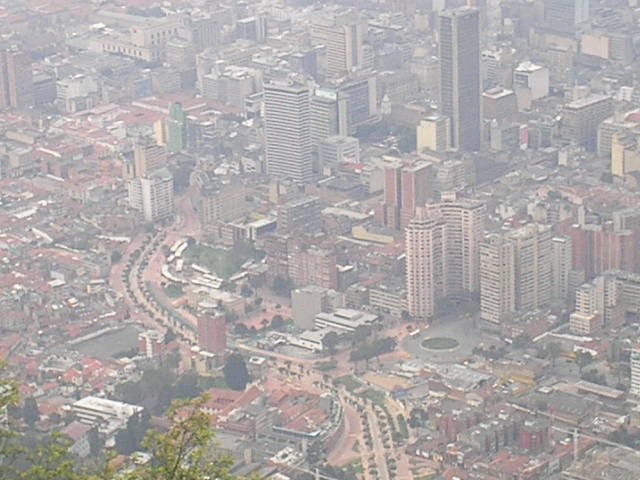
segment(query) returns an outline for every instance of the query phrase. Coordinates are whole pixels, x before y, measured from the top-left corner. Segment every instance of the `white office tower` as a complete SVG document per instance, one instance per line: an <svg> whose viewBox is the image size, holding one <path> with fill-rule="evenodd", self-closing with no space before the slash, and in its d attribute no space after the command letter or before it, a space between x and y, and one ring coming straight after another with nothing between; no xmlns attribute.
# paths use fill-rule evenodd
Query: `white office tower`
<svg viewBox="0 0 640 480"><path fill-rule="evenodd" d="M312 180L312 155L310 129L310 89L305 85L294 84L290 82L274 82L264 86L264 109L267 173L275 178L287 178L300 183L304 183Z"/></svg>
<svg viewBox="0 0 640 480"><path fill-rule="evenodd" d="M149 222L153 222L171 217L174 212L174 194L173 176L167 168L162 168L151 172L147 177L131 179L128 185L128 192L129 204L131 208L140 212L145 221Z"/></svg>

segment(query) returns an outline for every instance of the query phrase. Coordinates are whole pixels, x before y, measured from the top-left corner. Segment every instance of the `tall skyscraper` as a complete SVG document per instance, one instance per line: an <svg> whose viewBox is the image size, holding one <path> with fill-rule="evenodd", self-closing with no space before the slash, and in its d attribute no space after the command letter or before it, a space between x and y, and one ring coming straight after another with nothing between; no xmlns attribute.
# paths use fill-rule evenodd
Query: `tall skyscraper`
<svg viewBox="0 0 640 480"><path fill-rule="evenodd" d="M143 137L138 140L134 147L134 177L145 177L153 171L166 166L167 162L167 153L165 147L159 145L153 140L147 137Z"/></svg>
<svg viewBox="0 0 640 480"><path fill-rule="evenodd" d="M178 152L186 148L186 143L187 120L186 115L180 103L177 102L172 104L169 109L169 117L166 123L166 142L168 150L173 153Z"/></svg>
<svg viewBox="0 0 640 480"><path fill-rule="evenodd" d="M415 218L410 222L405 231L406 275L407 305L408 312L412 317L425 319L433 316L436 309L436 301L446 296L446 288L447 282L446 273L446 223L442 218L434 217L429 217L425 208L418 208Z"/></svg>
<svg viewBox="0 0 640 480"><path fill-rule="evenodd" d="M347 104L346 97L340 96L338 91L334 89L320 89L319 87L311 98L310 111L310 129L311 141L315 144L322 141L331 136L339 135L348 136Z"/></svg>
<svg viewBox="0 0 640 480"><path fill-rule="evenodd" d="M266 155L267 173L276 178L288 178L301 183L310 181L313 175L312 168L312 155L310 129L310 92L306 86L283 83L272 83L264 86L264 92Z"/></svg>
<svg viewBox="0 0 640 480"><path fill-rule="evenodd" d="M503 236L496 234L491 234L480 244L480 289L481 319L494 323L500 323L509 318L516 310L515 271L515 256L513 243Z"/></svg>
<svg viewBox="0 0 640 480"><path fill-rule="evenodd" d="M477 8L461 7L441 12L439 19L440 82L441 113L451 119L451 144L453 148L465 151L476 151L480 149L481 133L480 100L481 96L480 79L480 47L479 14Z"/></svg>
<svg viewBox="0 0 640 480"><path fill-rule="evenodd" d="M552 265L552 233L549 226L536 224L528 224L509 233L508 238L514 243L515 257L516 283L516 308L520 311L532 311L549 305L551 299Z"/></svg>
<svg viewBox="0 0 640 480"><path fill-rule="evenodd" d="M570 279L572 267L572 247L571 240L566 237L554 237L552 240L552 261L551 265L552 271L552 297L559 300L565 300L569 293Z"/></svg>
<svg viewBox="0 0 640 480"><path fill-rule="evenodd" d="M363 42L367 27L366 22L360 19L358 13L354 10L340 9L334 12L324 10L314 20L312 26L312 39L315 44L323 44L326 48L327 63L326 72L329 77L336 77L347 74L356 68L361 67L364 61Z"/></svg>
<svg viewBox="0 0 640 480"><path fill-rule="evenodd" d="M578 25L585 24L589 21L590 12L589 7L589 0L545 0L544 5L544 15L545 25L549 30L565 33L573 33Z"/></svg>
<svg viewBox="0 0 640 480"><path fill-rule="evenodd" d="M33 106L34 102L32 69L31 60L28 54L14 47L6 50L0 50L0 108L12 107L13 108L22 108Z"/></svg>
<svg viewBox="0 0 640 480"><path fill-rule="evenodd" d="M452 296L459 296L479 291L480 285L479 268L480 244L484 237L484 228L486 212L485 205L481 202L468 199L458 199L455 193L442 194L441 202L427 205L427 210L430 216L442 217L446 224L446 262L447 295Z"/></svg>
<svg viewBox="0 0 640 480"><path fill-rule="evenodd" d="M598 130L599 125L613 113L613 99L609 96L593 94L584 98L580 98L564 105L563 108L561 129L560 133L563 138L572 144L585 148L586 150L595 151L597 146Z"/></svg>
<svg viewBox="0 0 640 480"><path fill-rule="evenodd" d="M382 204L376 208L376 220L379 224L392 229L398 229L406 227L416 214L416 208L424 206L431 196L431 179L432 165L428 162L422 161L404 164L398 159L392 159L384 168L384 199Z"/></svg>

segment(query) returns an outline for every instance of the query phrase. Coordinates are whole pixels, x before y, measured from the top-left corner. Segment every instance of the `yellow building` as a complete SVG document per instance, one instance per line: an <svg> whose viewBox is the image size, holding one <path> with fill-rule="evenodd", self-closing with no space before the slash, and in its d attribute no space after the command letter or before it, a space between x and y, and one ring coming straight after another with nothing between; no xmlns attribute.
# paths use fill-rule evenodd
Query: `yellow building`
<svg viewBox="0 0 640 480"><path fill-rule="evenodd" d="M435 115L424 118L417 127L416 137L417 141L417 151L420 152L425 149L438 152L447 151L450 147L450 122L448 118L440 115Z"/></svg>
<svg viewBox="0 0 640 480"><path fill-rule="evenodd" d="M617 176L623 176L632 172L640 171L640 153L638 150L638 140L633 136L622 134L617 134L612 137L611 144L611 174Z"/></svg>

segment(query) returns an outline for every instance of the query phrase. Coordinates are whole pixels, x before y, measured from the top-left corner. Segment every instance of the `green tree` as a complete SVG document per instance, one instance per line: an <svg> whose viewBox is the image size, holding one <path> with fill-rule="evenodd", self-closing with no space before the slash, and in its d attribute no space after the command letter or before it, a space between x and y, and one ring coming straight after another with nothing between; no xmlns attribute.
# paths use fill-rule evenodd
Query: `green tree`
<svg viewBox="0 0 640 480"><path fill-rule="evenodd" d="M128 455L139 449L140 446L146 435L149 425L149 415L143 411L142 413L131 416L128 420L125 429L121 430L117 433L115 438L117 452L123 454Z"/></svg>
<svg viewBox="0 0 640 480"><path fill-rule="evenodd" d="M37 402L34 397L27 397L24 402L22 412L25 423L31 428L35 427L34 426L40 418L39 408L38 407Z"/></svg>
<svg viewBox="0 0 640 480"><path fill-rule="evenodd" d="M166 345L177 339L177 337L175 333L172 329L168 329L166 332L164 339L164 344Z"/></svg>
<svg viewBox="0 0 640 480"><path fill-rule="evenodd" d="M119 262L122 258L122 254L121 252L117 250L113 250L111 253L110 258L111 264L115 264Z"/></svg>
<svg viewBox="0 0 640 480"><path fill-rule="evenodd" d="M398 135L397 144L398 150L402 153L408 153L416 150L416 130L412 129L404 132L399 136Z"/></svg>
<svg viewBox="0 0 640 480"><path fill-rule="evenodd" d="M243 323L236 323L233 330L234 334L242 336L247 336L250 332L249 328Z"/></svg>
<svg viewBox="0 0 640 480"><path fill-rule="evenodd" d="M366 340L372 333L372 327L369 325L360 325L355 328L352 334L352 342L353 346L360 344Z"/></svg>
<svg viewBox="0 0 640 480"><path fill-rule="evenodd" d="M96 427L92 427L88 432L87 435L90 451L91 456L94 458L98 458L104 446L104 443L100 436Z"/></svg>
<svg viewBox="0 0 640 480"><path fill-rule="evenodd" d="M172 427L165 433L151 431L144 442L145 449L151 453L153 461L134 472L127 480L191 480L208 479L231 480L235 478L229 473L234 461L229 456L212 454L210 448L214 438L214 433L210 426L210 417L202 411L206 401L206 396L190 401L179 401L173 404L169 411L168 418Z"/></svg>
<svg viewBox="0 0 640 480"><path fill-rule="evenodd" d="M278 295L284 297L289 297L292 287L290 279L285 277L280 276L276 276L273 280L272 287L273 291Z"/></svg>
<svg viewBox="0 0 640 480"><path fill-rule="evenodd" d="M552 366L555 367L557 359L559 358L562 352L562 345L558 342L551 342L545 346L545 352L547 357L551 360Z"/></svg>
<svg viewBox="0 0 640 480"><path fill-rule="evenodd" d="M272 317L271 322L271 328L277 330L281 329L285 324L284 318L280 315L276 314Z"/></svg>
<svg viewBox="0 0 640 480"><path fill-rule="evenodd" d="M583 375L582 374L584 367L591 363L593 361L593 357L590 353L582 352L577 352L576 357L576 361L579 367L580 374Z"/></svg>
<svg viewBox="0 0 640 480"><path fill-rule="evenodd" d="M233 390L240 391L244 391L249 380L249 374L243 357L239 353L235 353L229 356L223 368L223 372L227 385Z"/></svg>
<svg viewBox="0 0 640 480"><path fill-rule="evenodd" d="M322 342L323 348L327 349L331 355L335 354L339 338L337 332L331 331L324 335Z"/></svg>

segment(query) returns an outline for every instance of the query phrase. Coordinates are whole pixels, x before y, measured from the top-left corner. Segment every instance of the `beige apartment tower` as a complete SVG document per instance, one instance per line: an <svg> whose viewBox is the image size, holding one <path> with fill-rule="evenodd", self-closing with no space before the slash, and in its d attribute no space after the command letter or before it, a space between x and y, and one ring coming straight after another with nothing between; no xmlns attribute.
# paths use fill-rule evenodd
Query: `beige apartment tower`
<svg viewBox="0 0 640 480"><path fill-rule="evenodd" d="M504 321L514 314L516 309L515 272L515 257L514 244L503 236L496 234L490 234L480 246L480 289L481 319L494 323L499 323Z"/></svg>
<svg viewBox="0 0 640 480"><path fill-rule="evenodd" d="M479 291L479 250L480 244L484 237L484 231L486 212L485 205L481 202L468 199L457 198L455 193L442 193L441 202L427 205L428 216L441 217L446 225L446 261L447 295L460 296Z"/></svg>
<svg viewBox="0 0 640 480"><path fill-rule="evenodd" d="M155 141L149 138L141 138L136 143L134 147L134 177L145 177L154 171L167 166L167 152L165 147L157 144Z"/></svg>
<svg viewBox="0 0 640 480"><path fill-rule="evenodd" d="M431 317L435 314L437 300L446 296L446 256L445 247L447 242L446 237L446 222L441 218L430 218L425 208L419 208L415 218L410 222L405 231L407 305L408 313L415 318L426 319Z"/></svg>
<svg viewBox="0 0 640 480"><path fill-rule="evenodd" d="M552 265L552 232L550 226L535 224L528 224L509 233L509 239L513 242L515 250L516 290L516 308L520 311L531 311L548 306L551 299Z"/></svg>

